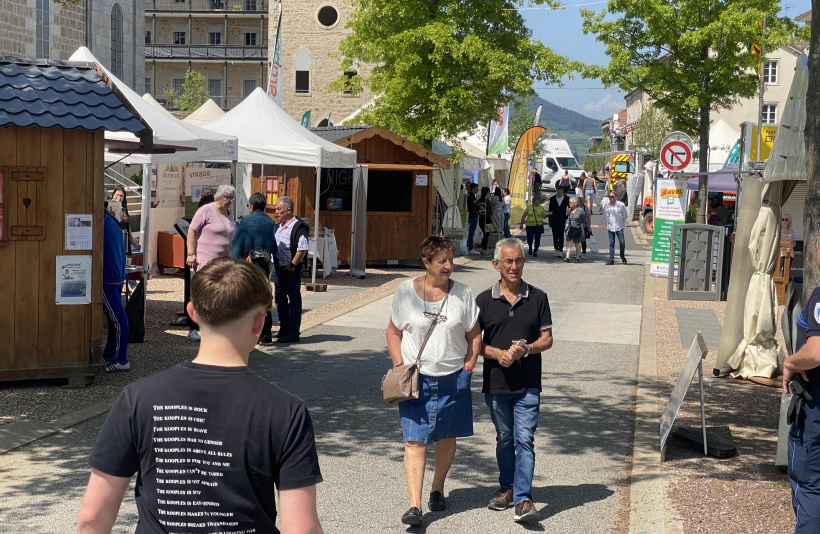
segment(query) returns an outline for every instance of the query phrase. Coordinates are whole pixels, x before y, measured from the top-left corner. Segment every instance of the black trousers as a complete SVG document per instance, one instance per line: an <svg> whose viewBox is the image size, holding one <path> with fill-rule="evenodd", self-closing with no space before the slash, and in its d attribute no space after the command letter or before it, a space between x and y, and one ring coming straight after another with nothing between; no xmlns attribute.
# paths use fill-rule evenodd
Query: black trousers
<svg viewBox="0 0 820 534"><path fill-rule="evenodd" d="M264 325L260 337L270 337L272 330L272 312L268 311L266 315ZM266 277L270 277L271 262L266 261L262 258L255 258L251 261L265 272Z"/></svg>
<svg viewBox="0 0 820 534"><path fill-rule="evenodd" d="M564 236L566 224L566 219L562 220L553 220L552 223L552 227L554 250L563 251L564 247Z"/></svg>

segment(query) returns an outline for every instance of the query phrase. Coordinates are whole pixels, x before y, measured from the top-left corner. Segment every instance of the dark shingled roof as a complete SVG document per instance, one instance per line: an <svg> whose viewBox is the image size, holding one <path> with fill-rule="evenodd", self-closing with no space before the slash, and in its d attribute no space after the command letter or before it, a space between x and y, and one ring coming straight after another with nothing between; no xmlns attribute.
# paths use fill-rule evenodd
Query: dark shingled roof
<svg viewBox="0 0 820 534"><path fill-rule="evenodd" d="M366 130L372 127L371 125L357 125L353 126L341 126L319 127L312 127L310 131L320 137L331 142L347 137L361 131Z"/></svg>
<svg viewBox="0 0 820 534"><path fill-rule="evenodd" d="M148 129L123 104L119 98L98 75L95 64L86 62L73 62L0 56L0 127L8 126L74 129L120 131L129 131L133 133L142 133Z"/></svg>

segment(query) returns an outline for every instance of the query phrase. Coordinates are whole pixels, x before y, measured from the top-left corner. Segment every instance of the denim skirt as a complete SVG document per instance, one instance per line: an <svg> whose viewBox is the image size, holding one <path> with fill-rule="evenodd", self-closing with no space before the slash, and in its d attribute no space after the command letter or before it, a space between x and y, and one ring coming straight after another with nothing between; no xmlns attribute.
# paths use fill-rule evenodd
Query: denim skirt
<svg viewBox="0 0 820 534"><path fill-rule="evenodd" d="M425 444L448 438L467 437L473 435L473 424L472 401L470 386L472 374L463 368L448 375L437 377L428 376L423 374L419 374L419 398L398 403L403 433L403 440L418 442Z"/></svg>

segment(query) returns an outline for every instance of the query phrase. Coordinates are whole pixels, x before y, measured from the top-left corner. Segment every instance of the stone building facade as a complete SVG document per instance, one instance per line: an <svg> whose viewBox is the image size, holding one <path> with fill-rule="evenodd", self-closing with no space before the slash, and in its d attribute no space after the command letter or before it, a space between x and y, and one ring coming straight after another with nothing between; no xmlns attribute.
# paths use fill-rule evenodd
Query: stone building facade
<svg viewBox="0 0 820 534"><path fill-rule="evenodd" d="M231 109L257 87L263 86L267 79L269 0L151 0L145 4L144 32L145 52L145 87L147 92L170 109L176 109L174 97L179 94L187 71L192 70L203 74L207 80L206 85L212 99L223 109Z"/></svg>
<svg viewBox="0 0 820 534"><path fill-rule="evenodd" d="M79 5L64 7L49 0L0 0L0 55L67 60L80 46L86 46L102 64L136 91L142 93L144 84L143 12L144 0L82 0Z"/></svg>
<svg viewBox="0 0 820 534"><path fill-rule="evenodd" d="M341 58L337 56L339 42L352 32L345 27L355 9L344 0L284 0L282 19L282 57L283 109L299 121L305 111L311 110L311 126L326 125L326 120L332 113L332 121L338 122L367 103L372 95L366 91L356 95L329 90L328 86L342 75ZM275 41L277 8L272 2L271 11L271 31L269 56ZM358 65L359 74L368 74L370 69L365 65Z"/></svg>

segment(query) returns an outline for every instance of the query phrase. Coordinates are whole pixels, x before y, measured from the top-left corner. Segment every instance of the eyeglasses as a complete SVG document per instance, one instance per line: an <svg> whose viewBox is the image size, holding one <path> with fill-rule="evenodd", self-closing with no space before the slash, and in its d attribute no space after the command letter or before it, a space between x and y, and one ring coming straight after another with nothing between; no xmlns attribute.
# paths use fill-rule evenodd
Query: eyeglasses
<svg viewBox="0 0 820 534"><path fill-rule="evenodd" d="M790 219L788 218L782 218L782 221L790 221Z"/></svg>
<svg viewBox="0 0 820 534"><path fill-rule="evenodd" d="M510 267L514 264L519 266L523 266L525 262L524 258L517 258L515 259L506 259L500 260L500 263L509 268Z"/></svg>
<svg viewBox="0 0 820 534"><path fill-rule="evenodd" d="M611 196L608 196L608 198L613 199L617 198L613 195L609 195Z"/></svg>
<svg viewBox="0 0 820 534"><path fill-rule="evenodd" d="M447 317L445 315L438 313L425 311L423 313L426 318L431 319L435 323L443 323L447 321Z"/></svg>

